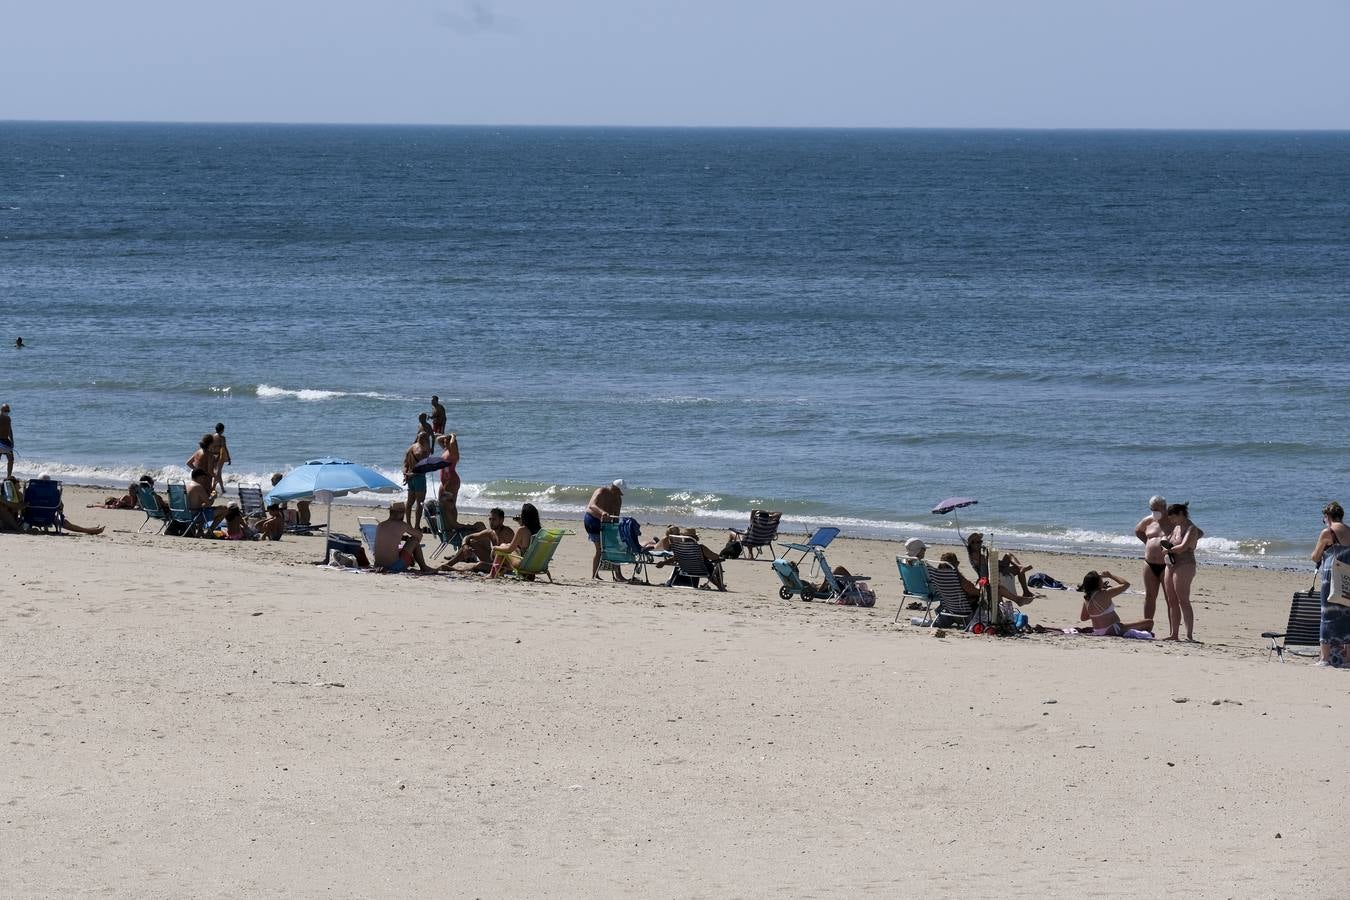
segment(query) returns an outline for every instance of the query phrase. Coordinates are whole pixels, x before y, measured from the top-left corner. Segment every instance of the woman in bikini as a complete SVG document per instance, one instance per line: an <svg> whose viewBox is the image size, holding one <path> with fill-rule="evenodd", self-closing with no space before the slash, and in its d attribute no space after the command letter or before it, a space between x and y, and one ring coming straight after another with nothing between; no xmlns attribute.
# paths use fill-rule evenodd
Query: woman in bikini
<svg viewBox="0 0 1350 900"><path fill-rule="evenodd" d="M1324 631L1327 620L1325 608L1330 599L1332 567L1336 561L1350 562L1350 528L1344 524L1344 509L1338 501L1332 501L1323 508L1324 528L1320 533L1311 557L1319 566L1322 576L1321 598L1323 607L1323 631L1320 636L1320 658L1317 666L1330 666L1331 637Z"/></svg>
<svg viewBox="0 0 1350 900"><path fill-rule="evenodd" d="M438 494L438 500L445 519L446 530L454 529L457 524L457 497L461 482L456 466L460 460L460 452L456 435L452 433L440 438L438 442L443 449L441 455L443 466L440 471L440 488Z"/></svg>
<svg viewBox="0 0 1350 900"><path fill-rule="evenodd" d="M1190 600L1191 586L1197 570L1195 549L1204 532L1189 519L1187 503L1168 505L1165 514L1171 529L1166 539L1160 542L1165 551L1164 592L1169 605L1170 633L1164 640L1179 640L1179 622L1171 614L1171 605L1176 603L1187 632L1186 641L1193 641L1194 615Z"/></svg>
<svg viewBox="0 0 1350 900"><path fill-rule="evenodd" d="M1100 636L1123 636L1132 631L1149 633L1154 625L1151 619L1130 623L1123 623L1113 601L1130 587L1129 582L1114 575L1108 571L1088 571L1079 587L1085 596L1079 620L1091 620L1093 634Z"/></svg>
<svg viewBox="0 0 1350 900"><path fill-rule="evenodd" d="M214 434L208 433L200 440L198 449L186 460L186 467L190 472L196 469L201 469L209 474L214 474L216 467L216 459L214 447Z"/></svg>
<svg viewBox="0 0 1350 900"><path fill-rule="evenodd" d="M511 542L497 545L493 550L523 556L535 535L543 528L536 506L530 503L524 503L520 515L514 518L521 524L515 531ZM507 574L514 568L516 560L510 554L501 558L500 574Z"/></svg>
<svg viewBox="0 0 1350 900"><path fill-rule="evenodd" d="M1135 535L1144 545L1144 558L1145 564L1144 577L1145 591L1144 614L1146 619L1154 619L1158 591L1164 588L1165 560L1166 551L1160 543L1166 536L1169 525L1166 518L1167 505L1164 498L1156 495L1150 498L1148 506L1150 513L1136 525ZM1163 589L1164 601L1167 607L1170 629L1175 632L1179 624L1177 616L1179 611Z"/></svg>

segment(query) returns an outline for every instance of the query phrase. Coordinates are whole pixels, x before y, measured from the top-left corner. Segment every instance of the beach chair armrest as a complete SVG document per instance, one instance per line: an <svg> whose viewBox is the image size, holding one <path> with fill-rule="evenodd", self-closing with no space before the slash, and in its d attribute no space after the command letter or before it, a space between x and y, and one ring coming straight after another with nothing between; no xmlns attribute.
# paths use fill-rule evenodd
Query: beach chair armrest
<svg viewBox="0 0 1350 900"><path fill-rule="evenodd" d="M781 543L780 546L791 550L803 552L810 552L813 548L812 546L793 543Z"/></svg>

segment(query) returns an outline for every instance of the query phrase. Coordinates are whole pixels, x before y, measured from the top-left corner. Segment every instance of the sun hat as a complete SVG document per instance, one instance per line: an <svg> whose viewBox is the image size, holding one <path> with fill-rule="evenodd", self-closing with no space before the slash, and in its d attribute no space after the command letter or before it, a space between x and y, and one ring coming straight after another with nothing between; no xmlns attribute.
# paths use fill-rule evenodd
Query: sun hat
<svg viewBox="0 0 1350 900"><path fill-rule="evenodd" d="M927 545L921 539L915 538L911 538L905 541L904 546L907 554L912 557L916 557L922 552L926 551Z"/></svg>

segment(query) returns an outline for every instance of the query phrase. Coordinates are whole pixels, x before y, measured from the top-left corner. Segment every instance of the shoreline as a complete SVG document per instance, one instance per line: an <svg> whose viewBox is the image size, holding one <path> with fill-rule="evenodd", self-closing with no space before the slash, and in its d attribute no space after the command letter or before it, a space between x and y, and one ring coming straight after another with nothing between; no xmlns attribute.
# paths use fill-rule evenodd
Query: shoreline
<svg viewBox="0 0 1350 900"><path fill-rule="evenodd" d="M634 514L644 529L676 524L710 532L746 527L743 517L708 512L683 514L662 512L638 507ZM998 533L985 531L999 548L1016 552L1066 557L1094 557L1116 560L1132 560L1141 558L1123 549L1086 544L1081 549L1070 546L1050 547L1034 543L1016 542L1005 544L998 541ZM886 543L901 543L909 537L918 537L933 545L959 546L949 539L955 529L929 526L892 536L882 532L880 528L870 530L853 520L841 526L841 535L852 540ZM1313 567L1311 562L1300 566L1296 557L1267 557L1215 558L1213 551L1203 550L1197 561L1201 567L1241 569L1245 568L1294 573ZM369 498L347 496L334 501L334 508L372 509L387 505L396 494L371 494ZM459 510L483 517L492 506L502 506L510 517L513 513L505 501L471 502L459 504ZM580 527L581 509L576 510L574 518L568 518L561 512L540 507L541 517L548 522ZM784 514L782 533L808 535L818 526L814 521L799 531L792 528L803 526L801 520ZM93 483L62 480L64 486L91 491L118 490L119 486L113 482ZM227 480L226 502L238 501L231 489L243 482ZM830 523L829 517L820 516L819 525ZM977 527L962 529L968 532L981 529Z"/></svg>

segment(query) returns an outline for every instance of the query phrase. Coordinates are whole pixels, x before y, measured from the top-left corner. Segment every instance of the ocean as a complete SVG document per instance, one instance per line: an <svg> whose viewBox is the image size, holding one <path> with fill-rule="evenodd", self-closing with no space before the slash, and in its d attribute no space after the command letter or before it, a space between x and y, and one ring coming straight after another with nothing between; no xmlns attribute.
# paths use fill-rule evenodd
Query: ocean
<svg viewBox="0 0 1350 900"><path fill-rule="evenodd" d="M960 518L1004 546L1129 553L1149 494L1190 502L1208 560L1299 565L1315 541L1326 500L1350 501L1344 351L1350 316L1350 133L1257 133L515 128L9 123L0 123L0 397L12 405L21 472L83 483L122 484L145 471L176 479L204 430L226 422L235 480L251 484L317 455L340 455L395 474L431 394L442 396L463 449L464 506L532 502L552 515L576 515L594 486L622 476L640 518L710 526L743 522L751 506L782 510L797 530L832 522L854 536L953 538L952 519L929 511L951 494L979 498Z"/></svg>

